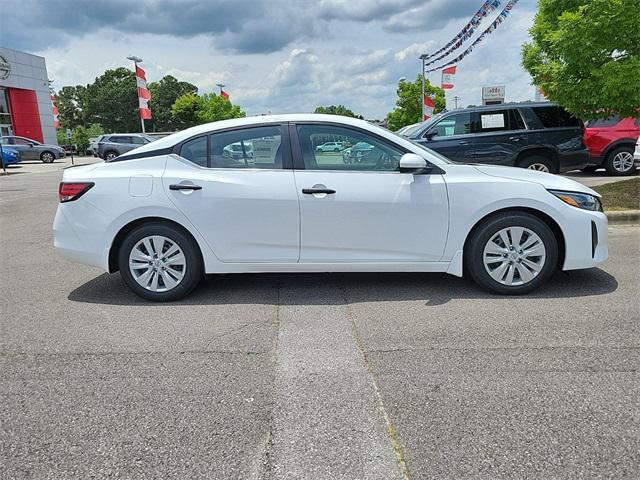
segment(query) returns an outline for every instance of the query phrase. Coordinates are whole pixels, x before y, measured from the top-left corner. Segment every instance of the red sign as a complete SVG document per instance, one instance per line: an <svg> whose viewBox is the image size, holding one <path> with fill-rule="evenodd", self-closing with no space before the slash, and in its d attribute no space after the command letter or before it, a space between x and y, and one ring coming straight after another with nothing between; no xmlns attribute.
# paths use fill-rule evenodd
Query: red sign
<svg viewBox="0 0 640 480"><path fill-rule="evenodd" d="M441 89L454 89L453 78L456 72L456 66L454 65L443 69L442 74Z"/></svg>

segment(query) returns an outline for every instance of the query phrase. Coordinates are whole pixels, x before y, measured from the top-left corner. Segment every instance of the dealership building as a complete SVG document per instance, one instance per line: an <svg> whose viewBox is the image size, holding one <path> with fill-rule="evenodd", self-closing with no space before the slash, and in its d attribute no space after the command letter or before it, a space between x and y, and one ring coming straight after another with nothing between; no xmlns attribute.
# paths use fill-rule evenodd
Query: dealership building
<svg viewBox="0 0 640 480"><path fill-rule="evenodd" d="M55 128L45 58L0 46L0 135L17 135L48 144L57 144Z"/></svg>

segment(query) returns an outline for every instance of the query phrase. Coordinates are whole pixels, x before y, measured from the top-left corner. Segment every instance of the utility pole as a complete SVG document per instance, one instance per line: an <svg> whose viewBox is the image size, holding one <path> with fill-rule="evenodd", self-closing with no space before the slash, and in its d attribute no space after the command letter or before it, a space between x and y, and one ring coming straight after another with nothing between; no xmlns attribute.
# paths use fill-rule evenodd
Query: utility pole
<svg viewBox="0 0 640 480"><path fill-rule="evenodd" d="M424 102L425 92L425 62L428 55L423 53L419 58L421 59L422 63L422 68L421 73L422 81L421 100L420 98L421 106L421 117L420 122L424 121L425 113L425 106Z"/></svg>
<svg viewBox="0 0 640 480"><path fill-rule="evenodd" d="M136 75L136 79L137 77L137 64L142 62L143 61L140 57L132 56L134 55L126 57L126 58L134 62L134 72ZM141 121L142 132L144 135L145 131L145 125L144 120L141 115L140 119Z"/></svg>
<svg viewBox="0 0 640 480"><path fill-rule="evenodd" d="M455 109L459 108L458 107L458 101L462 99L460 98L462 97L456 96L453 97L455 104L454 102L455 106Z"/></svg>

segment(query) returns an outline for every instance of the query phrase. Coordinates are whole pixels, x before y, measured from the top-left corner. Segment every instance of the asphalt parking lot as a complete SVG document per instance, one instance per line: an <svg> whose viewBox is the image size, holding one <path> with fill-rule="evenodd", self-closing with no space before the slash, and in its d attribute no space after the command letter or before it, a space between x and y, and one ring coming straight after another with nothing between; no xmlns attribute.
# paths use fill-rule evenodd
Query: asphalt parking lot
<svg viewBox="0 0 640 480"><path fill-rule="evenodd" d="M120 278L60 259L53 250L51 229L61 171L0 177L0 236L3 245L0 337L0 462L3 478L241 478L245 479L640 478L640 227L618 225L610 229L610 259L599 269L556 275L548 285L530 296L511 298L486 294L469 281L441 274L229 275L209 278L186 301L170 304L148 304L127 291Z"/></svg>

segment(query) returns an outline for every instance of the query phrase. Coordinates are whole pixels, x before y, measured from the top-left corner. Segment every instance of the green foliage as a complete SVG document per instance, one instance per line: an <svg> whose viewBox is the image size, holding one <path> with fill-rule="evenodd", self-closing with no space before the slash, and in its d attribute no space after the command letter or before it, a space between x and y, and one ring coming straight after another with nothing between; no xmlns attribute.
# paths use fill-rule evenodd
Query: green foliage
<svg viewBox="0 0 640 480"><path fill-rule="evenodd" d="M576 116L586 119L602 118L614 114L625 116L636 116L640 105L640 11L638 0L539 0L539 9L530 32L533 41L522 46L522 64L531 75L535 84L541 87L548 99L558 103Z"/></svg>
<svg viewBox="0 0 640 480"><path fill-rule="evenodd" d="M69 128L73 128L84 124L86 112L86 87L81 85L75 86L65 86L55 94L55 103L59 111L61 125L64 129Z"/></svg>
<svg viewBox="0 0 640 480"><path fill-rule="evenodd" d="M59 128L56 133L59 146L60 145L72 144L77 147L79 155L84 155L89 145L89 140L105 133L101 125L97 124L92 124L87 128L80 125L72 129L72 137L70 141L66 137L66 128Z"/></svg>
<svg viewBox="0 0 640 480"><path fill-rule="evenodd" d="M397 107L387 115L387 125L390 130L395 131L407 125L413 124L422 121L422 80L423 76L419 74L414 82L403 81L399 82L397 92L398 98L396 102ZM433 96L435 105L434 113L438 113L446 107L446 103L444 90L431 84L428 79L425 79L425 94Z"/></svg>
<svg viewBox="0 0 640 480"><path fill-rule="evenodd" d="M245 113L236 105L220 96L213 93L201 96L191 93L178 97L172 107L172 115L175 120L185 127L222 120L244 117Z"/></svg>
<svg viewBox="0 0 640 480"><path fill-rule="evenodd" d="M148 85L151 96L150 106L153 118L149 122L151 131L174 131L185 127L175 119L172 113L172 107L178 98L190 93L197 94L197 87L190 83L184 81L180 81L171 75L167 75L158 82L152 82Z"/></svg>
<svg viewBox="0 0 640 480"><path fill-rule="evenodd" d="M318 106L313 113L322 114L329 114L338 115L356 118L363 119L363 115L357 115L351 110L342 105L331 105L326 107L322 106Z"/></svg>
<svg viewBox="0 0 640 480"><path fill-rule="evenodd" d="M101 124L108 132L140 132L140 122L135 74L132 70L124 67L120 67L115 69L106 71L95 80L93 84L87 85L85 102L86 108L85 122Z"/></svg>

